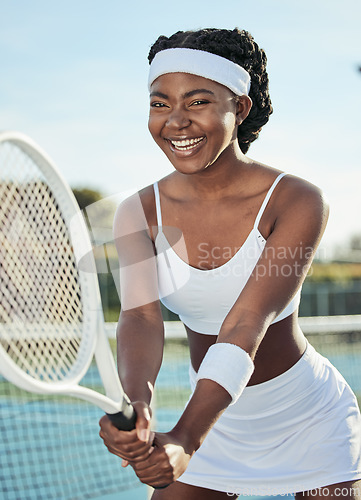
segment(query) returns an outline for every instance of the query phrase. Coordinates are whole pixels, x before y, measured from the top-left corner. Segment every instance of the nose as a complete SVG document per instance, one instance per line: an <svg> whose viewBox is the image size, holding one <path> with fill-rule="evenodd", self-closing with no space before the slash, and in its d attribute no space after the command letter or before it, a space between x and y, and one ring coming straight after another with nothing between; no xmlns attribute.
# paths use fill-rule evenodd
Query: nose
<svg viewBox="0 0 361 500"><path fill-rule="evenodd" d="M179 107L174 107L176 108L171 109L168 116L167 122L167 126L173 128L180 129L188 127L191 123L191 121L187 115L187 111L183 108Z"/></svg>

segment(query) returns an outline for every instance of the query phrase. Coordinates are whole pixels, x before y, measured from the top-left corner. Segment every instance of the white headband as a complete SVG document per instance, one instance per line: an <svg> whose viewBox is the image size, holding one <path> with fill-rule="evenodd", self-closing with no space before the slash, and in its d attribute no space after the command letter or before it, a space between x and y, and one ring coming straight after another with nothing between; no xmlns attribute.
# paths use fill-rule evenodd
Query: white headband
<svg viewBox="0 0 361 500"><path fill-rule="evenodd" d="M160 51L155 56L150 66L148 85L149 90L154 80L163 74L180 72L193 74L199 76L215 81L227 87L237 95L248 94L251 82L249 73L243 68L237 64L223 57L205 51L186 48L173 48Z"/></svg>

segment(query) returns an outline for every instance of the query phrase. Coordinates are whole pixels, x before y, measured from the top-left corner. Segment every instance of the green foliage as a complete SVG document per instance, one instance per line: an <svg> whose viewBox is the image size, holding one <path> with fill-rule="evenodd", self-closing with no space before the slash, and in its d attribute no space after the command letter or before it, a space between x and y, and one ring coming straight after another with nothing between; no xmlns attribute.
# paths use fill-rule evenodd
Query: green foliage
<svg viewBox="0 0 361 500"><path fill-rule="evenodd" d="M103 198L102 194L98 191L87 188L73 188L72 190L75 197L81 210L83 210L88 206L96 202L101 200Z"/></svg>
<svg viewBox="0 0 361 500"><path fill-rule="evenodd" d="M334 262L326 263L314 262L307 277L307 282L339 282L344 283L356 280L361 280L361 263L344 263Z"/></svg>

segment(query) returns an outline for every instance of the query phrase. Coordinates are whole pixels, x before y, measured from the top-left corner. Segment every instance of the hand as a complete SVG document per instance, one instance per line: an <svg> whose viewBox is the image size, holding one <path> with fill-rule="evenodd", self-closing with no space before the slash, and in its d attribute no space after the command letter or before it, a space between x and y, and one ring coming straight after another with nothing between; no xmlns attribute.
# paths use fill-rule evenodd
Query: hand
<svg viewBox="0 0 361 500"><path fill-rule="evenodd" d="M123 459L122 466L126 467L130 461L135 463L144 460L148 458L153 449L152 444L154 437L154 433L150 431L151 411L147 403L139 402L132 403L137 415L136 428L131 431L122 431L117 429L106 415L101 418L99 424L101 428L99 434L109 451Z"/></svg>
<svg viewBox="0 0 361 500"><path fill-rule="evenodd" d="M131 464L141 482L145 483L155 488L165 487L178 479L186 469L193 452L186 451L186 448L176 436L170 432L165 434L159 433L155 433L153 444L154 448L147 458L142 461L138 461Z"/></svg>

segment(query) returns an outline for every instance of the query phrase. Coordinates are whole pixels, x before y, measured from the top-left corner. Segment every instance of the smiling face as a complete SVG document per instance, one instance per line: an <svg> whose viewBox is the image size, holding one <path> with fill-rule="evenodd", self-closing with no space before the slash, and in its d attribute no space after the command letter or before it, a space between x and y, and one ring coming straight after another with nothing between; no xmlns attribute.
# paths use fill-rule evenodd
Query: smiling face
<svg viewBox="0 0 361 500"><path fill-rule="evenodd" d="M177 171L186 174L198 173L212 165L221 158L226 160L230 154L234 158L235 151L238 147L237 138L237 128L243 117L238 100L230 90L222 85L206 78L184 73L172 73L160 76L153 82L150 92L150 110L148 126L152 137L169 159Z"/></svg>

